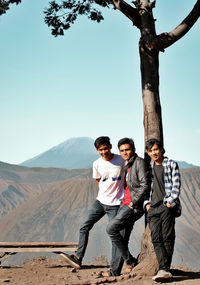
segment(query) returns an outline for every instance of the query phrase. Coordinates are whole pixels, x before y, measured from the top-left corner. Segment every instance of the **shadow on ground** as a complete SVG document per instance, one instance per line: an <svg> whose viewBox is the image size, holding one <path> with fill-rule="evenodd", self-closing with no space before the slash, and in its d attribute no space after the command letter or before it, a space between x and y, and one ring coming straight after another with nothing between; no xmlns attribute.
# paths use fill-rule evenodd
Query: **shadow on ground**
<svg viewBox="0 0 200 285"><path fill-rule="evenodd" d="M173 277L170 281L164 282L166 283L181 282L181 281L190 280L199 280L200 283L200 272L187 271L178 269L172 269L171 272L173 276Z"/></svg>

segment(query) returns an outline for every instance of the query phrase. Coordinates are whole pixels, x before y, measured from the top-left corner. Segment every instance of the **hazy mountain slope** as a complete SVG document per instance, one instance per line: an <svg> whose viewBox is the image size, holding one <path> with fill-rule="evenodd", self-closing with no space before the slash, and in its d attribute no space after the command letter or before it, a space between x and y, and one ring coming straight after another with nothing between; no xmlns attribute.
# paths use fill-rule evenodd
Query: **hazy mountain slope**
<svg viewBox="0 0 200 285"><path fill-rule="evenodd" d="M192 226L187 226L189 225L185 224L181 218L178 218L176 222L176 234L175 249L172 262L173 264L186 266L190 268L192 268L196 270L200 270L200 262L199 258L200 252L200 228L196 228Z"/></svg>
<svg viewBox="0 0 200 285"><path fill-rule="evenodd" d="M18 206L30 199L40 194L48 188L52 183L31 184L25 183L17 183L10 181L4 181L3 185L0 184L0 215L4 216L6 214L10 211L14 209Z"/></svg>
<svg viewBox="0 0 200 285"><path fill-rule="evenodd" d="M71 169L83 168L87 168L92 167L93 161L99 157L95 149L94 144L94 140L90 138L86 137L81 137L77 138L72 138L54 147L35 157L26 161L21 164L22 165L30 167L53 167Z"/></svg>
<svg viewBox="0 0 200 285"><path fill-rule="evenodd" d="M78 176L85 177L91 177L91 169L74 169L68 170L60 168L48 168L34 167L32 168L15 165L2 162L0 162L0 178L1 180L12 181L18 183L22 182L27 183L47 183L59 181L63 180L67 178L70 178ZM0 183L0 188L1 186L1 181ZM1 193L1 188L0 191Z"/></svg>
<svg viewBox="0 0 200 285"><path fill-rule="evenodd" d="M65 224L75 227L76 223L76 219L78 220L82 218L91 200L95 199L97 188L93 180L81 179L74 180L70 179L57 183L39 196L39 198L33 199L25 203L5 216L4 218L0 219L0 223L3 225L4 232L1 237L9 238L9 240L33 240L36 238L37 240L56 241L62 241L64 238ZM13 220L13 216L20 216L20 221ZM5 233L11 228L13 230L8 237ZM59 227L59 231L55 230ZM74 238L73 234L71 238ZM9 220L9 225L7 222Z"/></svg>
<svg viewBox="0 0 200 285"><path fill-rule="evenodd" d="M195 168L191 169L182 169L181 172L181 184L182 182L181 191L181 201L183 208L183 214L181 218L183 220L184 224L187 224L193 227L193 229L200 231L200 169L198 168Z"/></svg>
<svg viewBox="0 0 200 285"><path fill-rule="evenodd" d="M31 168L18 166L0 162L0 215L4 215L26 201L40 194L45 191L48 187L52 185L58 181L61 181L67 178L76 177L83 177L87 178L91 177L91 169L75 170L71 170L51 168Z"/></svg>
<svg viewBox="0 0 200 285"><path fill-rule="evenodd" d="M95 198L98 190L95 182L91 179L78 178L74 179L69 179L62 181L56 183L39 196L24 203L16 209L12 211L4 217L0 219L0 226L1 230L0 237L0 241L78 241L78 230L87 213L87 209ZM173 262L177 264L183 263L188 266L196 269L200 268L200 263L199 259L200 251L200 229L199 214L200 208L198 204L200 188L199 182L200 169L181 170L183 184L181 196L183 207L183 216L177 219L177 235L175 251ZM102 219L94 228L91 232L89 245L86 257L86 260L91 260L91 257L98 255L105 255L109 257L110 251L110 242L106 234L105 230L107 219ZM131 238L130 243L135 255L139 252L140 242L144 227L142 219L136 225Z"/></svg>
<svg viewBox="0 0 200 285"><path fill-rule="evenodd" d="M179 168L183 169L188 168L199 168L200 166L198 166L188 163L184 161L177 161L179 165Z"/></svg>

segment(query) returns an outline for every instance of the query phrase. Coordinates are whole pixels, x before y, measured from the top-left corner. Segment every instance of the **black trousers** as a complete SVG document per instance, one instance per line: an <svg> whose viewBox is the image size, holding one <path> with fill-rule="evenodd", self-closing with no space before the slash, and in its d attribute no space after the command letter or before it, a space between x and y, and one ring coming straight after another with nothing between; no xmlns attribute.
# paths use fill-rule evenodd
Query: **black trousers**
<svg viewBox="0 0 200 285"><path fill-rule="evenodd" d="M174 251L175 235L175 217L174 217L172 209L163 204L155 208L151 207L150 208L147 215L147 221L149 224L150 229L152 241L157 258L159 265L159 270L163 269L164 270L169 270L171 265L172 257Z"/></svg>

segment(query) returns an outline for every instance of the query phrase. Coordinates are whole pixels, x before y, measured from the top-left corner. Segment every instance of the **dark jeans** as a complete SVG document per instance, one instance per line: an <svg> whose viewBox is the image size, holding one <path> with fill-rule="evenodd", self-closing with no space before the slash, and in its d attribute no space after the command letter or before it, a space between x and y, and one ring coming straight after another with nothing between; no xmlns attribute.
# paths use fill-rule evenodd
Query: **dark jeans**
<svg viewBox="0 0 200 285"><path fill-rule="evenodd" d="M88 242L89 235L89 231L91 230L95 223L99 221L106 213L110 222L116 215L118 211L119 207L120 206L111 206L105 205L100 202L96 199L94 203L93 203L88 211L88 216L84 223L82 225L80 229L79 240L78 248L76 254L77 257L82 261L83 258L85 253ZM117 270L121 261L121 257L120 253L114 244L112 244L112 255L111 264L113 264L113 260L115 260L116 264L115 265ZM116 275L115 274L111 272L112 275Z"/></svg>
<svg viewBox="0 0 200 285"><path fill-rule="evenodd" d="M135 262L135 258L133 257L129 251L128 246L129 238L135 222L143 215L143 211L139 211L135 210L129 208L128 205L124 205L122 206L121 206L117 215L108 225L107 228L107 232L110 236L111 240L116 246L119 250L126 264L131 264Z"/></svg>
<svg viewBox="0 0 200 285"><path fill-rule="evenodd" d="M167 272L170 268L173 253L174 249L175 237L175 217L174 217L172 209L169 208L163 204L155 208L151 207L150 208L148 212L147 219L150 228L152 241L157 258L159 265L159 269L167 270Z"/></svg>

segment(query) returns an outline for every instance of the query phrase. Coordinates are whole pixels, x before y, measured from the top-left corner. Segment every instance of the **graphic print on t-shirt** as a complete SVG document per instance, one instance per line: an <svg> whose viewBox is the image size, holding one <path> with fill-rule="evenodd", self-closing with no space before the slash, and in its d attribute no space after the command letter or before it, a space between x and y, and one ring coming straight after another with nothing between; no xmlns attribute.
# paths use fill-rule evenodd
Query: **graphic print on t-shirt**
<svg viewBox="0 0 200 285"><path fill-rule="evenodd" d="M121 180L121 166L117 165L113 165L111 169L109 166L107 170L106 168L104 173L103 173L101 178L102 182L104 182L108 179L111 178L113 182L114 181Z"/></svg>
<svg viewBox="0 0 200 285"><path fill-rule="evenodd" d="M93 164L93 178L96 179L100 179L99 184L99 190L97 198L100 202L106 205L120 205L120 200L123 196L124 194L123 179L122 166L124 165L124 161L121 157L121 156L115 154L112 160L108 161L103 160L102 157L96 160Z"/></svg>

